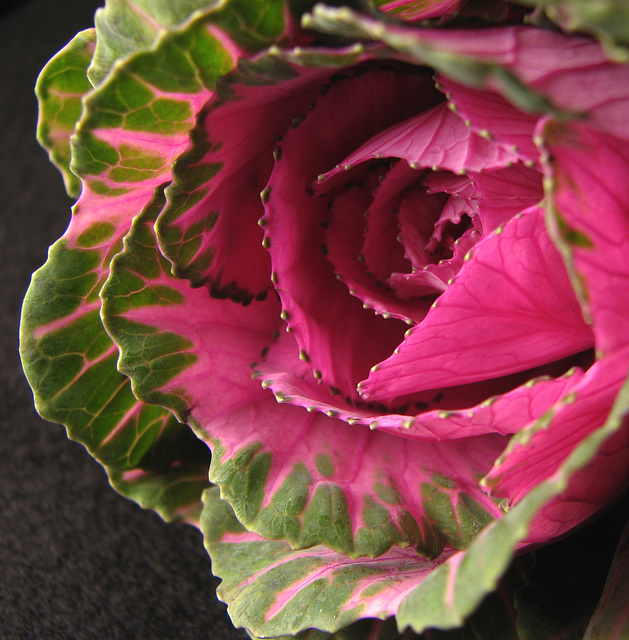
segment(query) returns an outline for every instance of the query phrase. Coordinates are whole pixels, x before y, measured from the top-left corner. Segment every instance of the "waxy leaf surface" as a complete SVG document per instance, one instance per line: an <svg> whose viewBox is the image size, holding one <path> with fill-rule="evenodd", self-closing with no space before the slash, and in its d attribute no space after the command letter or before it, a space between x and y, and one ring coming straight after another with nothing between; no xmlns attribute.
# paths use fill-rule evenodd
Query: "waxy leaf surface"
<svg viewBox="0 0 629 640"><path fill-rule="evenodd" d="M549 156L546 161L550 182L551 208L549 214L553 236L564 256L569 273L582 306L584 315L592 324L596 342L597 353L601 357L627 346L629 342L629 301L625 292L629 289L629 263L626 258L629 247L629 186L625 178L629 169L629 153L625 141L580 125L563 125L549 123L541 130ZM592 172L593 162L598 170ZM629 86L624 89L629 93Z"/></svg>
<svg viewBox="0 0 629 640"><path fill-rule="evenodd" d="M267 251L262 245L263 234L257 223L264 212L259 194L266 184L273 165L273 154L279 134L288 129L296 113L301 114L318 93L321 84L329 71L293 67L272 54L264 54L258 61L242 66L221 89L221 93L201 114L199 124L192 137L193 147L177 161L174 169L175 179L167 191L168 204L157 223L160 245L165 256L172 262L174 273L189 280L196 286L206 285L214 295L249 302L256 297L263 297L270 285L270 263Z"/></svg>
<svg viewBox="0 0 629 640"><path fill-rule="evenodd" d="M233 48L224 30L217 37L212 13L195 19L184 30L163 33L151 51L142 51L121 62L83 101L83 110L72 140L72 171L82 179L83 189L66 234L51 248L49 260L35 275L25 301L22 323L21 350L25 371L34 390L36 404L43 417L66 424L70 436L82 442L107 469L113 483L119 490L169 517L196 518L201 491L207 486L208 451L184 425L180 425L170 411L136 400L127 377L116 370L118 351L101 325L99 292L109 272L111 258L118 252L134 218L147 208L153 216L164 205L160 187L171 179L171 164L185 149L198 111L211 95L217 79L234 67ZM238 23L239 34L255 30L255 25ZM84 69L87 56L79 57Z"/></svg>
<svg viewBox="0 0 629 640"><path fill-rule="evenodd" d="M156 43L160 36L181 26L196 11L207 10L218 3L207 0L179 0L175 2L164 0L106 0L105 6L95 13L95 25L97 44L93 59L88 71L89 80L96 86L101 83L116 62L137 53L151 49Z"/></svg>
<svg viewBox="0 0 629 640"><path fill-rule="evenodd" d="M467 261L453 282L437 301L424 321L411 331L396 353L375 367L361 387L363 397L385 401L416 391L476 382L521 371L575 354L592 346L593 338L590 329L583 321L580 309L563 268L561 259L546 232L542 213L536 206L518 215L505 225L498 228L472 251L473 259ZM452 359L453 351L457 353L456 361Z"/></svg>
<svg viewBox="0 0 629 640"><path fill-rule="evenodd" d="M369 367L393 351L407 327L400 321L378 317L357 298L350 296L344 283L337 280L332 266L326 256L326 225L330 216L325 199L316 197L313 187L318 176L331 170L366 140L383 128L408 118L423 107L431 107L442 99L424 73L402 68L379 68L377 63L336 77L333 89L319 97L314 107L296 127L286 132L281 143L282 155L276 161L268 186L269 194L265 203L264 230L284 314L299 344L324 382L340 390L344 396L357 397L355 385L368 373ZM368 95L370 100L356 101L355 95ZM304 146L310 148L310 154L303 153Z"/></svg>
<svg viewBox="0 0 629 640"><path fill-rule="evenodd" d="M335 632L360 618L390 618L404 595L424 579L440 562L420 558L413 549L394 548L375 559L353 559L320 546L315 546L305 550L293 550L286 542L266 540L245 530L231 513L229 505L219 499L216 489L206 493L202 526L208 551L213 559L213 568L222 579L217 595L229 605L228 610L235 624L246 628L261 636L298 633L310 627L329 632Z"/></svg>
<svg viewBox="0 0 629 640"><path fill-rule="evenodd" d="M469 640L520 640L515 627L515 614L499 595L491 596L463 629L449 632L431 632L420 638L410 630L398 632L392 614L398 603L413 586L420 584L443 559L432 561L420 557L409 549L394 548L375 559L361 558L352 560L345 556L321 547L295 551L284 543L265 540L243 529L227 504L220 499L215 488L205 492L202 525L206 546L212 558L213 569L222 580L217 595L228 604L228 612L236 624L247 629L252 637L283 634L280 640L287 640L295 634L299 640Z"/></svg>
<svg viewBox="0 0 629 640"><path fill-rule="evenodd" d="M39 113L37 135L39 143L48 151L51 162L61 170L68 194L73 197L79 197L81 184L79 178L70 171L71 152L70 147L70 138L81 115L82 109L81 98L93 88L86 76L86 70L92 58L95 42L94 29L81 32L46 64L39 77L36 86L36 93L39 105Z"/></svg>

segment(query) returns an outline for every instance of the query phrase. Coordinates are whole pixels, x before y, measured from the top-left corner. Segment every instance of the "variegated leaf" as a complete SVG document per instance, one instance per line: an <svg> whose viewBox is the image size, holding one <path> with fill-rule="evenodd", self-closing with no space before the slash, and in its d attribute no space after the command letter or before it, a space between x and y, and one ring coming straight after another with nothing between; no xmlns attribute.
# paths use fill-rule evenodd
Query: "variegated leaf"
<svg viewBox="0 0 629 640"><path fill-rule="evenodd" d="M200 16L180 30L163 32L151 50L138 52L117 64L98 87L84 97L82 114L72 140L72 171L82 179L83 190L66 233L51 249L49 260L35 275L24 304L21 334L21 352L25 370L35 394L36 407L45 418L65 424L71 437L82 442L107 469L115 488L170 518L198 510L200 493L207 484L208 450L167 410L136 400L127 378L116 370L118 352L101 324L99 292L108 274L112 257L119 251L133 219L145 209L155 211L163 206L161 186L171 179L171 164L185 149L199 109L211 97L217 80L233 68L239 48L222 25L230 15L228 2L222 2L219 11ZM262 35L257 35L257 16L250 16L253 22L237 21L235 36L266 45L268 24L262 25Z"/></svg>
<svg viewBox="0 0 629 640"><path fill-rule="evenodd" d="M81 115L82 109L81 98L93 88L86 76L86 70L92 58L95 41L94 29L81 32L46 64L39 77L36 86L36 93L39 104L39 114L37 136L40 143L48 152L51 162L57 166L63 175L68 194L73 197L79 197L81 185L79 178L70 171L70 138Z"/></svg>
<svg viewBox="0 0 629 640"><path fill-rule="evenodd" d="M544 510L550 509L566 495L570 496L570 490L599 451L603 450L607 443L624 431L627 424L626 417L629 410L629 382L626 380L604 424L580 442L556 471L532 490L504 516L487 527L476 537L467 550L456 553L439 567L401 603L397 614L398 626L402 629L410 627L419 632L434 626L445 629L458 627L476 608L484 597L496 588L497 582L508 566L514 554L526 541L535 519L544 516Z"/></svg>

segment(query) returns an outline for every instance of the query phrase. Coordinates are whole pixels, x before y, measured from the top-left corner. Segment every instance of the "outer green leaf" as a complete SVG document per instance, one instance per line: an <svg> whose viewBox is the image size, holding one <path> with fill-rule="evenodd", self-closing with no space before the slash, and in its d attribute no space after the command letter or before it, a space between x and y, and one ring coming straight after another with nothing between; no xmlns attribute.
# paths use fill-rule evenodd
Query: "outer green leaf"
<svg viewBox="0 0 629 640"><path fill-rule="evenodd" d="M95 19L97 42L93 60L88 71L89 80L96 86L101 83L115 62L136 53L150 49L166 31L174 30L190 17L195 11L208 9L217 4L216 0L178 0L174 2L167 0L107 0L105 6L96 12Z"/></svg>
<svg viewBox="0 0 629 640"><path fill-rule="evenodd" d="M72 246L63 238L51 248L48 263L35 274L25 300L22 319L21 352L25 371L34 391L36 407L43 417L66 425L69 437L82 443L105 467L115 488L145 506L154 508L166 519L181 518L193 521L197 516L200 493L207 484L208 450L166 410L139 402L132 393L128 379L116 370L117 350L105 332L99 317L98 291L101 285L99 278L107 252L101 246ZM104 223L100 227L93 225L79 236L79 242L98 245L109 238L115 228Z"/></svg>
<svg viewBox="0 0 629 640"><path fill-rule="evenodd" d="M382 618L391 617L395 605L387 600L396 600L430 572L436 563L418 557L413 551L395 548L376 559L353 559L319 546L297 552L284 542L267 540L245 530L235 517L228 504L220 500L217 489L205 493L202 526L215 573L223 580L217 591L219 598L228 603L228 611L235 625L244 627L257 635L264 637L298 633L310 627L333 633L364 616Z"/></svg>
<svg viewBox="0 0 629 640"><path fill-rule="evenodd" d="M584 468L606 441L624 426L624 417L629 410L629 381L626 381L620 392L605 424L582 441L553 475L535 488L501 519L492 523L475 539L467 550L457 553L437 569L401 603L397 616L399 629L410 627L419 632L431 626L446 629L460 626L466 617L472 613L484 596L495 589L498 580L507 567L517 548L526 538L530 525L538 512L567 489L571 478Z"/></svg>
<svg viewBox="0 0 629 640"><path fill-rule="evenodd" d="M229 3L219 3L221 8L217 13L217 25L224 29L241 48L249 53L259 52L277 42L295 26L286 21L290 14L288 10L291 4L295 4L295 0L233 0Z"/></svg>
<svg viewBox="0 0 629 640"><path fill-rule="evenodd" d="M81 98L93 88L86 76L86 70L94 53L95 36L93 28L81 32L46 64L39 77L36 86L36 93L39 103L39 115L37 131L38 142L48 151L50 160L62 173L68 194L73 197L79 197L81 182L70 170L70 138L81 115L82 109Z"/></svg>
<svg viewBox="0 0 629 640"><path fill-rule="evenodd" d="M66 234L52 247L47 264L35 275L24 304L21 334L23 364L35 395L36 407L45 418L65 424L71 437L83 443L106 467L115 488L168 517L194 517L202 491L206 486L209 451L165 409L137 401L127 378L116 370L117 351L101 324L99 292L108 274L110 264L133 220L145 207L162 208L162 191L153 191L170 178L171 163L187 146L189 130L194 126L196 112L211 95L216 80L230 70L235 62L227 35L213 36L210 19L200 18L181 31L163 35L153 51L139 53L118 66L97 89L85 97L83 112L73 139L73 171L83 180L83 191Z"/></svg>
<svg viewBox="0 0 629 640"><path fill-rule="evenodd" d="M218 29L215 33L228 34L234 54L239 49L251 53L272 45L286 30L286 2L282 0L176 0L107 0L106 6L98 11L95 18L97 38L96 50L88 74L94 85L101 83L116 61L127 59L130 55L152 49L164 34L182 28L186 22L193 20L203 12L212 13L212 20Z"/></svg>
<svg viewBox="0 0 629 640"><path fill-rule="evenodd" d="M579 32L592 34L604 45L612 58L619 62L629 62L629 6L625 0L516 0L521 3L544 9L549 18L559 25L563 29L570 32Z"/></svg>
<svg viewBox="0 0 629 640"><path fill-rule="evenodd" d="M303 551L293 550L286 543L266 540L245 530L235 517L229 505L220 499L217 487L205 492L202 525L206 546L212 558L213 570L223 581L218 589L218 596L228 604L228 611L235 625L245 627L251 636L274 637L283 634L295 634L301 640L420 640L412 631L398 632L391 616L404 593L423 580L438 563L427 561L409 550L395 548L375 559L352 559L322 547L316 547ZM513 623L514 617L500 595L496 595L484 605L464 628L449 632L429 631L424 640L519 640ZM293 635L282 635L280 640L287 640Z"/></svg>
<svg viewBox="0 0 629 640"><path fill-rule="evenodd" d="M335 632L330 633L311 628L294 635L275 636L272 640L521 640L514 626L514 619L510 617L504 602L497 592L487 598L479 610L466 622L465 626L458 629L445 631L432 629L421 635L417 635L410 628L403 632L397 630L394 618L383 620L368 619L360 620ZM247 633L254 640L262 640L250 632Z"/></svg>
<svg viewBox="0 0 629 640"><path fill-rule="evenodd" d="M131 199L129 195L139 183L159 184L170 179L170 164L185 148L188 132L193 128L197 111L210 98L217 79L227 73L236 63L231 54L211 32L211 27L205 20L197 20L182 31L165 35L156 50L138 54L122 65L85 100L85 111L73 140L73 170L83 178L97 195L124 196L125 202Z"/></svg>
<svg viewBox="0 0 629 640"><path fill-rule="evenodd" d="M199 498L200 492L210 486L207 475L209 453L187 427L178 423L173 417L169 417L175 427L171 433L162 432L153 447L152 455L161 454L168 466L158 463L147 469L137 468L127 473L107 468L108 475L112 487L121 494L139 504L142 508L155 510L166 521L179 520L198 526L201 509Z"/></svg>
<svg viewBox="0 0 629 640"><path fill-rule="evenodd" d="M583 640L622 640L629 637L629 523L622 533L605 587L603 591L603 595L591 620Z"/></svg>

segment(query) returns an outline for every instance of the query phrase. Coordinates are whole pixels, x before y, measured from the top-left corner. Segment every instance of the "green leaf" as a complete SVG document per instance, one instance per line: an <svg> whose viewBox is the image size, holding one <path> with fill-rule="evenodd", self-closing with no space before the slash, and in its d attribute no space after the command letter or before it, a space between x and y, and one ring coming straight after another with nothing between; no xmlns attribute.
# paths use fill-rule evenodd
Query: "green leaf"
<svg viewBox="0 0 629 640"><path fill-rule="evenodd" d="M394 620L390 617L401 597L437 565L409 551L396 548L375 559L362 558L354 559L321 547L296 551L284 542L267 540L245 530L236 518L230 506L219 498L218 487L205 492L201 526L214 571L222 580L217 595L228 604L228 612L236 626L243 626L252 637L278 637L287 640L295 635L300 640L420 640L412 631L398 632ZM519 640L514 624L514 613L501 594L493 594L462 629L447 632L431 631L424 640ZM516 582L503 585L507 594L511 592Z"/></svg>
<svg viewBox="0 0 629 640"><path fill-rule="evenodd" d="M543 9L549 18L567 32L587 33L592 35L603 44L612 59L618 62L629 63L629 6L625 0L515 0L522 4L532 6Z"/></svg>
<svg viewBox="0 0 629 640"><path fill-rule="evenodd" d="M95 41L94 29L89 29L81 32L46 64L39 77L36 86L36 93L39 104L39 114L37 132L38 141L48 152L50 160L62 173L68 194L73 197L79 197L81 185L80 181L70 170L70 138L82 113L81 98L93 88L86 76L86 70L92 58Z"/></svg>
<svg viewBox="0 0 629 640"><path fill-rule="evenodd" d="M572 452L556 472L529 493L501 519L489 524L465 551L459 552L436 569L430 576L402 601L397 614L398 626L403 629L409 626L418 632L432 626L444 629L460 626L468 615L472 613L485 595L493 591L518 547L526 538L530 526L536 514L547 504L566 490L573 475L586 466L606 440L623 427L625 415L629 409L629 381L625 381L605 424L585 438Z"/></svg>
<svg viewBox="0 0 629 640"><path fill-rule="evenodd" d="M261 51L275 43L286 33L289 26L286 21L288 5L293 4L288 0L233 0L228 3L224 3L224 7L217 12L217 25L223 28L242 49L250 54Z"/></svg>
<svg viewBox="0 0 629 640"><path fill-rule="evenodd" d="M107 248L90 246L110 239L116 245L116 230L112 227L92 225L79 238L86 246L71 247L66 239L61 239L51 248L48 262L34 276L24 303L21 330L21 353L24 369L34 392L36 408L45 419L65 424L70 438L83 443L91 454L104 465L114 487L141 504L156 509L166 520L196 518L201 491L207 486L208 450L184 425L179 424L169 411L139 402L132 393L129 380L116 370L117 350L104 330L99 315L98 291L102 283L99 278L107 258Z"/></svg>
<svg viewBox="0 0 629 640"><path fill-rule="evenodd" d="M240 48L242 54L259 51L275 43L286 31L286 0L176 0L107 0L105 7L97 11L95 18L97 42L93 60L88 71L89 78L95 86L101 83L116 63L124 61L135 54L152 50L164 35L173 31L180 30L203 15L212 15L219 38L222 32L232 41L234 49Z"/></svg>
<svg viewBox="0 0 629 640"><path fill-rule="evenodd" d="M238 2L224 2L208 20L197 19L181 32L161 34L153 50L141 52L117 64L106 80L85 99L85 108L73 141L74 150L73 169L84 180L84 192L67 235L52 250L50 260L34 280L25 303L22 336L24 362L41 411L48 419L64 422L73 436L82 440L103 463L115 469L118 459L126 456L125 471L137 465L142 450L150 448L145 437L132 453L112 447L118 440L110 435L117 431L115 417L109 416L107 403L112 403L120 418L134 401L126 379L115 372L116 351L103 330L98 315L98 293L107 274L110 262L133 218L151 201L153 189L170 178L170 165L186 144L188 130L193 126L196 112L209 97L216 80L230 70L234 63L232 48L225 33L218 40L210 24L243 13ZM235 27L240 39L246 33L263 43L286 26L276 18L284 3L274 2L274 18L252 15L253 25L241 20ZM146 421L156 429L154 407ZM66 55L55 64L77 63ZM94 411L101 417L96 428L91 425ZM119 487L127 487L125 477L115 481ZM130 4L113 4L108 6L129 9ZM138 413L149 411L138 402ZM104 447L116 449L112 454L100 450ZM90 85L83 75L82 88ZM170 420L168 411L159 414ZM88 60L82 58L83 71ZM104 406L92 407L98 401ZM82 42L77 38L75 48ZM97 399L87 397L91 392Z"/></svg>
<svg viewBox="0 0 629 640"><path fill-rule="evenodd" d="M126 495L160 512L166 518L194 518L198 513L201 492L208 484L209 449L166 409L137 401L127 377L117 371L118 351L101 325L99 292L109 272L109 266L133 220L144 208L161 209L164 197L160 185L170 180L170 165L188 144L188 132L194 125L197 110L210 98L216 80L230 70L234 63L226 36L221 42L211 34L211 26L200 18L181 32L166 33L151 51L139 53L119 64L98 87L83 98L83 111L74 133L72 171L83 180L83 190L66 234L51 249L48 261L34 277L24 303L21 332L21 352L24 368L33 389L37 408L44 418L65 424L71 438L81 441L106 468L113 485Z"/></svg>
<svg viewBox="0 0 629 640"><path fill-rule="evenodd" d="M110 483L117 491L146 509L152 509L158 513L166 520L181 520L198 526L201 513L200 492L210 486L207 476L209 453L187 427L171 421L178 426L169 433L163 432L153 446L152 456L156 458L161 456L168 466L162 463L146 469L136 469L127 473L107 468Z"/></svg>
<svg viewBox="0 0 629 640"><path fill-rule="evenodd" d="M409 630L400 633L397 629L394 618L383 620L366 619L358 621L333 633L324 632L317 629L307 629L295 635L285 635L273 638L273 640L427 640L521 640L514 626L514 619L510 615L510 609L506 606L500 594L495 593L488 597L479 610L466 622L465 626L459 629L445 631L431 630L424 634L418 635ZM252 640L261 640L254 635L248 632Z"/></svg>
<svg viewBox="0 0 629 640"><path fill-rule="evenodd" d="M101 83L116 61L124 59L133 54L150 49L165 32L176 29L192 16L195 11L206 10L218 4L215 0L178 0L174 2L167 0L107 0L105 7L98 10L95 16L97 42L93 60L88 71L89 80L96 86Z"/></svg>
<svg viewBox="0 0 629 640"><path fill-rule="evenodd" d="M246 531L238 521L227 503L219 499L217 489L205 493L201 526L212 561L213 570L223 580L217 591L220 599L228 603L228 611L233 623L261 636L293 635L311 627L334 633L361 617L389 617L392 611L368 610L380 607L381 592L393 588L395 593L411 584L431 570L433 562L423 560L410 551L395 549L375 560L354 560L319 546L295 552L286 542L267 540ZM389 576L392 564L397 571Z"/></svg>
<svg viewBox="0 0 629 640"><path fill-rule="evenodd" d="M184 390L178 388L166 393L163 388L171 379L196 362L199 357L188 339L172 331L161 331L159 327L150 325L152 315L157 323L161 314L166 314L166 307L174 306L179 317L186 317L186 310L180 307L186 300L179 282L170 276L170 264L159 252L152 227L165 199L160 194L160 207L148 208L134 220L130 231L124 241L124 248L112 261L110 275L101 293L103 303L102 316L108 332L113 338L120 351L119 370L130 375L135 395L146 402L168 408L184 421L189 403ZM142 309L149 309L148 318L140 322L127 319L126 315Z"/></svg>

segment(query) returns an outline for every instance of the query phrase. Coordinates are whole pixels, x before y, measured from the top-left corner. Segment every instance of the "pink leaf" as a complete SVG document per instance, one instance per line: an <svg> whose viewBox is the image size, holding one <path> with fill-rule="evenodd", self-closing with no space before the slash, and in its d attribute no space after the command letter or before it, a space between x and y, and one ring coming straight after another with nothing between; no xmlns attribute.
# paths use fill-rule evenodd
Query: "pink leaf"
<svg viewBox="0 0 629 640"><path fill-rule="evenodd" d="M171 275L167 262L156 250L152 217L147 215L137 220L121 254L114 259L112 276L104 292L104 313L108 327L121 350L120 369L132 378L134 390L140 397L169 408L195 428L197 435L213 448L209 479L220 486L222 498L230 502L242 524L266 537L286 540L294 546L307 547L319 544L355 556L381 554L395 544L417 546L424 555L437 556L445 546L463 547L478 530L500 512L478 485L478 479L488 472L492 462L505 446L506 438L494 434L447 443L421 443L355 426L287 404L279 392L275 396L250 377L252 361L266 352L265 345L279 326L279 301L273 297L243 306L230 301L212 299L205 288L197 288Z"/></svg>
<svg viewBox="0 0 629 640"><path fill-rule="evenodd" d="M143 306L131 309L122 315L126 320L146 326L156 327L163 334L171 333L185 339L189 345L188 353L195 355L196 362L171 379L162 389L163 393L181 393L191 407L195 407L194 417L203 428L210 423L214 416L227 413L258 398L261 393L259 386L250 377L250 364L260 357L260 351L270 343L272 333L280 327L279 306L276 299L272 297L262 302L255 301L248 306L244 307L229 300L217 300L210 297L205 289L192 289L186 281L178 281L182 284L176 290L185 295L181 304L169 306ZM151 282L151 286L158 287L162 284L175 290L175 281L165 276ZM153 334L153 343L158 338Z"/></svg>
<svg viewBox="0 0 629 640"><path fill-rule="evenodd" d="M441 103L379 133L347 157L332 171L326 177L334 175L367 159L385 157L405 159L412 168L430 168L446 170L456 173L462 172L487 170L505 166L519 160L516 155L477 135L468 127L462 119L451 111L445 103Z"/></svg>
<svg viewBox="0 0 629 640"><path fill-rule="evenodd" d="M496 504L480 490L476 480L505 446L505 437L495 435L438 443L414 441L358 426L353 427L319 413L308 413L301 408L279 403L270 394L227 415L217 416L207 428L214 452L209 480L221 486L222 496L231 503L243 525L268 537L287 539L295 548L321 544L351 555L377 555L387 550L392 543L417 545L420 555L433 556L441 552L442 545L460 547L468 541L470 519L485 523L501 514ZM329 532L322 528L321 522L329 522L332 516L335 523ZM256 477L256 483L243 484L247 476Z"/></svg>
<svg viewBox="0 0 629 640"><path fill-rule="evenodd" d="M551 476L560 465L585 438L605 423L616 397L627 377L627 361L629 352L625 349L597 362L590 368L568 394L561 398L544 419L537 423L531 423L514 438L484 481L494 496L508 499L510 504L516 504L530 493L532 489ZM588 465L575 474L566 490L536 516L527 543L543 542L564 533L594 514L598 509L618 498L629 483L629 430L626 417L625 424L606 442Z"/></svg>
<svg viewBox="0 0 629 640"><path fill-rule="evenodd" d="M376 239L381 248L379 254L383 257L377 264L381 267L386 266L387 259L395 264L403 255L395 255L395 249L402 250L397 238L397 221L390 202L382 198L378 198L376 203L373 196L373 185L366 183L349 183L344 191L333 197L328 208L330 216L325 235L325 245L327 249L327 257L334 267L336 275L346 286L350 294L359 298L362 302L364 307L372 309L388 318L393 317L405 320L420 320L425 316L430 304L422 300L409 301L397 298L392 290L370 270L366 263L367 258L364 252L368 241L373 249ZM387 248L393 248L392 255L387 253ZM385 223L385 210L390 224ZM391 181L386 179L383 183L389 185ZM373 216L375 224L369 224ZM367 222L364 218L368 214Z"/></svg>
<svg viewBox="0 0 629 640"><path fill-rule="evenodd" d="M466 120L477 134L489 137L499 145L507 149L524 161L539 164L539 151L533 142L533 135L539 116L523 112L497 93L473 88L456 82L444 76L437 77L438 85L446 94L449 103L454 106L456 112L462 119Z"/></svg>
<svg viewBox="0 0 629 640"><path fill-rule="evenodd" d="M398 241L399 225L395 212L405 191L420 181L423 173L410 168L407 162L398 162L381 177L381 182L373 195L373 200L366 214L364 243L362 249L365 270L372 274L374 278L383 282L394 272L408 270L411 266L407 259L403 245Z"/></svg>
<svg viewBox="0 0 629 640"><path fill-rule="evenodd" d="M627 346L629 338L629 184L627 177L629 170L629 150L626 142L579 125L562 125L550 123L542 129L549 156L547 163L552 179L552 200L555 208L554 223L558 244L566 252L567 262L586 314L591 319L598 351L605 354Z"/></svg>
<svg viewBox="0 0 629 640"><path fill-rule="evenodd" d="M314 196L311 185L317 176L327 171L382 127L406 118L428 101L430 106L438 99L429 79L422 74L409 74L387 67L379 70L377 65L364 73L339 78L331 92L320 97L315 107L298 127L287 131L281 144L281 159L277 160L269 185L270 192L263 221L274 273L285 316L301 348L309 357L313 367L327 383L341 389L344 395L356 396L355 386L373 363L385 357L400 342L405 326L392 320L384 321L362 307L362 303L349 295L345 285L336 280L332 266L321 250L326 240L325 227L329 216L325 200ZM356 100L356 93L366 96L364 100Z"/></svg>
<svg viewBox="0 0 629 640"><path fill-rule="evenodd" d="M471 60L497 64L511 72L526 87L544 96L556 108L579 114L585 114L590 124L603 131L629 139L629 123L626 117L629 101L629 66L610 62L599 44L591 40L544 30L518 26L482 31L458 30L441 31L435 30L422 32L418 36L422 43ZM515 116L513 120L517 127L514 133L506 132L503 123L509 122L514 108L489 94L482 96L480 92L461 88L444 78L442 87L452 94L453 103L462 108L465 116L474 122L476 127L486 129L500 140L518 145L525 155L532 155L532 146L522 138L528 127L526 118ZM502 85L500 80L493 78L483 88L504 93L506 85ZM492 107L499 116L494 124L487 117ZM516 141L518 136L522 136L521 142Z"/></svg>
<svg viewBox="0 0 629 640"><path fill-rule="evenodd" d="M263 294L269 289L271 268L268 254L262 245L263 234L256 222L265 213L259 196L273 168L273 152L282 133L289 128L292 120L306 111L310 103L316 99L329 71L286 65L282 72L291 76L260 84L250 82L245 72L234 76L219 98L207 105L201 115L190 153L182 157L175 167L175 183L166 190L168 203L157 224L161 249L174 265L176 273L191 280L197 287L205 283L215 295L241 298L246 301Z"/></svg>
<svg viewBox="0 0 629 640"><path fill-rule="evenodd" d="M413 329L395 354L375 367L361 387L362 397L386 402L417 391L464 384L510 374L559 359L591 347L593 342L591 331L584 322L559 256L547 235L541 209L531 208L515 218L479 244L453 283L439 299L424 321Z"/></svg>
<svg viewBox="0 0 629 640"><path fill-rule="evenodd" d="M298 346L291 334L284 334L269 349L264 361L255 368L254 375L262 381L262 385L274 392L278 401L303 407L310 411L318 411L352 424L360 424L405 438L429 441L439 441L465 438L492 433L505 435L518 432L524 424L538 419L577 384L583 373L581 367L575 366L560 376L567 363L557 362L555 372L545 368L547 375L541 376L539 371L530 370L523 373L477 383L416 394L403 406L394 408L387 414L385 408L350 402L336 391L317 383L308 364L300 360ZM550 377L547 373L555 373L556 377Z"/></svg>

